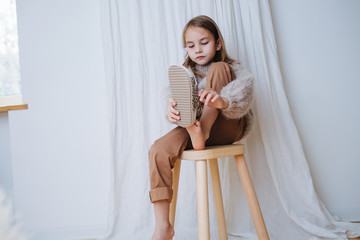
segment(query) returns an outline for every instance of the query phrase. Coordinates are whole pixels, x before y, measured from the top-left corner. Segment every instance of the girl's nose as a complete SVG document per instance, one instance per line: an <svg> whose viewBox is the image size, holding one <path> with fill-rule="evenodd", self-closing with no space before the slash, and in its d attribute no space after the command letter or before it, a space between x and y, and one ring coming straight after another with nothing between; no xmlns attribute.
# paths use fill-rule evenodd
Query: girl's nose
<svg viewBox="0 0 360 240"><path fill-rule="evenodd" d="M197 47L195 52L196 54L201 53L202 53L202 51L201 47Z"/></svg>

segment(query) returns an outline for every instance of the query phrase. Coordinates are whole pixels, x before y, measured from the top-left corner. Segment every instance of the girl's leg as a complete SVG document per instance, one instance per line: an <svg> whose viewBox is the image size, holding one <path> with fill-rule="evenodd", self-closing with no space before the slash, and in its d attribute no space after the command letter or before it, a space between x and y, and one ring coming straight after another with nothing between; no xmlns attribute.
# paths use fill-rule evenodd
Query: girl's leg
<svg viewBox="0 0 360 240"><path fill-rule="evenodd" d="M220 112L220 110L208 106L204 106L200 121L195 122L195 124L187 128L187 130L191 138L194 149L200 150L205 148L205 142L209 137L210 131ZM221 89L233 80L235 79L235 75L232 69L229 64L222 62L218 62L212 64L207 75L206 85L205 90L213 90L220 94Z"/></svg>
<svg viewBox="0 0 360 240"><path fill-rule="evenodd" d="M211 107L205 106L204 106L200 120L201 121L197 121L197 119L193 125L186 128L191 138L193 148L197 150L200 150L205 148L205 141L208 139L210 131L211 128L219 114L219 110Z"/></svg>
<svg viewBox="0 0 360 240"><path fill-rule="evenodd" d="M152 240L169 240L174 234L174 230L169 221L169 208L172 197L172 173L171 169L173 168L177 158L190 143L191 146L190 138L186 130L181 127L177 127L153 143L149 151L150 186L151 190L149 193L151 202L154 204L154 208L156 224Z"/></svg>
<svg viewBox="0 0 360 240"><path fill-rule="evenodd" d="M166 200L161 200L153 203L154 207L155 216L156 222L155 230L153 236L152 235L152 240L167 240L171 239L174 235L174 230L169 221L169 211L170 203Z"/></svg>

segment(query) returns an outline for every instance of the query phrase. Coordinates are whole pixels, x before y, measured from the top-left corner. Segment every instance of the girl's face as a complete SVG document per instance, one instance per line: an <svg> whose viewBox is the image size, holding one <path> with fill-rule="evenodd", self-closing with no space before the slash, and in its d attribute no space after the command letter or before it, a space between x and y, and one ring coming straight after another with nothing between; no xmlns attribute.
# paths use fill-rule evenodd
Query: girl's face
<svg viewBox="0 0 360 240"><path fill-rule="evenodd" d="M219 39L217 42L211 32L206 29L199 27L189 27L186 31L185 36L187 52L192 61L199 65L205 65L209 63L214 57L217 51L221 49L221 44Z"/></svg>

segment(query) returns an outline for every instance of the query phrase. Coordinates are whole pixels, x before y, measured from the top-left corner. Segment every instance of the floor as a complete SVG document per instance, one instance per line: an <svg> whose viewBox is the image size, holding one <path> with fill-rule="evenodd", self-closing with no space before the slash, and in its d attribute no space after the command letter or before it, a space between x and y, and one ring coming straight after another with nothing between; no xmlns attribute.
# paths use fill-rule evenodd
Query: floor
<svg viewBox="0 0 360 240"><path fill-rule="evenodd" d="M360 240L360 237L356 238L351 238L351 240ZM95 239L88 239L91 240L97 240ZM349 240L350 240L350 239L349 238Z"/></svg>
<svg viewBox="0 0 360 240"><path fill-rule="evenodd" d="M360 240L360 236L359 238L351 238L351 240ZM91 240L97 240L95 239L88 239Z"/></svg>

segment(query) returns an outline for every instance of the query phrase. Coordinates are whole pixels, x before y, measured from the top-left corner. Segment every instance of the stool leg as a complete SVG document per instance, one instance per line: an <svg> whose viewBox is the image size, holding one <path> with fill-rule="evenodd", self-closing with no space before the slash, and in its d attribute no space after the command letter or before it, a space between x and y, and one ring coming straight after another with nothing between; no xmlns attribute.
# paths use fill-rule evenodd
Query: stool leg
<svg viewBox="0 0 360 240"><path fill-rule="evenodd" d="M181 159L177 159L177 160L175 163L173 170L173 182L172 186L173 190L173 195L172 200L170 204L170 208L169 219L172 226L174 227L175 217L176 210L177 198L178 188L179 180L181 165Z"/></svg>
<svg viewBox="0 0 360 240"><path fill-rule="evenodd" d="M234 156L240 177L250 209L259 240L269 240L269 238L258 201L256 195L250 175L248 169L245 159L243 155L236 155L238 156Z"/></svg>
<svg viewBox="0 0 360 240"><path fill-rule="evenodd" d="M217 221L219 237L219 240L227 240L227 232L225 219L223 203L221 187L219 174L217 157L213 159L209 159L209 165L211 176L212 185L215 208Z"/></svg>
<svg viewBox="0 0 360 240"><path fill-rule="evenodd" d="M198 213L198 222L199 240L210 240L209 214L208 192L207 173L207 161L206 159L204 160L197 160L196 163L197 188Z"/></svg>

